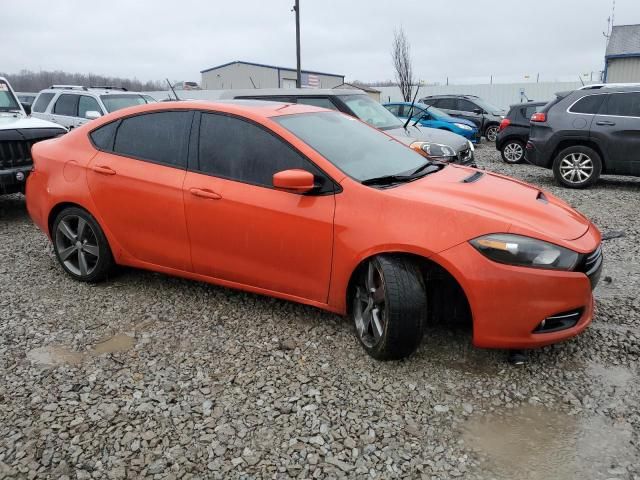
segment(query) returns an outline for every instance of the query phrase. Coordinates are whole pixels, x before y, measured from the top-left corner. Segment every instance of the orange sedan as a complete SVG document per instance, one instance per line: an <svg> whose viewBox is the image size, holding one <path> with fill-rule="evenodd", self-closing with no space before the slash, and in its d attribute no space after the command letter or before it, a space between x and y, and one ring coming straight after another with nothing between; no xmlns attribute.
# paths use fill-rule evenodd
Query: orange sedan
<svg viewBox="0 0 640 480"><path fill-rule="evenodd" d="M60 138L36 144L33 149L34 169L27 183L27 208L33 220L51 239L62 268L76 280L92 282L104 279L115 264L137 267L304 303L352 317L358 338L368 353L379 360L405 357L418 347L426 321L472 321L475 346L516 349L539 347L572 337L585 329L593 317L593 290L602 266L601 235L595 226L565 203L535 187L503 176L460 166L434 163L379 131L343 114L308 106L255 101L219 103L185 101L137 106L101 117Z"/></svg>

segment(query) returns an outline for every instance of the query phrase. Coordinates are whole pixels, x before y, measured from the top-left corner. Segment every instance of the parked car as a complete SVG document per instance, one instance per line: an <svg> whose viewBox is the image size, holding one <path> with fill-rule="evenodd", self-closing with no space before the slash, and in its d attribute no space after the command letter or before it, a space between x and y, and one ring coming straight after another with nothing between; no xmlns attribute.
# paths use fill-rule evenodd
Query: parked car
<svg viewBox="0 0 640 480"><path fill-rule="evenodd" d="M48 89L42 90L38 95L32 107L32 116L57 123L71 129L111 112L131 106L151 103L155 101L152 97L135 92L130 92L123 88L107 86L88 87L65 85L54 85Z"/></svg>
<svg viewBox="0 0 640 480"><path fill-rule="evenodd" d="M25 182L32 168L31 147L34 143L66 133L67 130L53 123L29 117L18 100L9 82L4 78L0 76L0 194L12 194L24 191Z"/></svg>
<svg viewBox="0 0 640 480"><path fill-rule="evenodd" d="M31 107L37 95L36 93L15 92L18 99L21 104L27 115L30 115L31 111Z"/></svg>
<svg viewBox="0 0 640 480"><path fill-rule="evenodd" d="M370 125L383 131L403 143L412 147L428 158L445 162L459 163L465 165L475 166L474 145L465 138L453 133L440 130L409 125L405 128L403 122L389 112L379 103L372 99L363 90L351 89L254 89L252 90L231 90L222 92L220 99L253 99L312 105L339 111L360 119Z"/></svg>
<svg viewBox="0 0 640 480"><path fill-rule="evenodd" d="M553 170L555 179L563 186L571 188L583 188L595 184L602 174L640 176L640 84L622 86L605 84L557 94L556 98L532 116L529 142L526 147L526 159L529 163Z"/></svg>
<svg viewBox="0 0 640 480"><path fill-rule="evenodd" d="M435 95L422 98L419 102L436 107L452 116L466 119L472 121L489 142L494 142L497 136L499 125L506 113L502 108L493 105L474 95Z"/></svg>
<svg viewBox="0 0 640 480"><path fill-rule="evenodd" d="M465 119L453 117L440 110L435 107L420 103L413 104L410 102L400 102L396 103L389 103L382 105L394 115L402 120L406 120L413 107L412 121L424 127L445 130L463 136L474 143L480 142L480 135L475 123Z"/></svg>
<svg viewBox="0 0 640 480"><path fill-rule="evenodd" d="M602 263L599 229L564 202L532 185L467 167L431 161L374 128L347 115L310 106L251 101L219 103L184 101L139 106L116 112L82 126L61 138L34 146L34 168L27 185L27 209L37 226L51 238L55 254L65 272L78 281L94 282L105 278L114 264L143 268L304 303L351 317L363 348L376 359L404 358L419 346L426 321L464 318L473 323L473 340L476 346L503 348L532 348L557 342L581 333L593 317L592 289L597 283ZM76 161L70 172L69 159Z"/></svg>
<svg viewBox="0 0 640 480"><path fill-rule="evenodd" d="M503 161L507 163L514 164L524 162L525 148L529 137L530 119L533 114L542 110L546 102L528 102L512 105L508 113L500 124L496 142L496 149L500 151Z"/></svg>

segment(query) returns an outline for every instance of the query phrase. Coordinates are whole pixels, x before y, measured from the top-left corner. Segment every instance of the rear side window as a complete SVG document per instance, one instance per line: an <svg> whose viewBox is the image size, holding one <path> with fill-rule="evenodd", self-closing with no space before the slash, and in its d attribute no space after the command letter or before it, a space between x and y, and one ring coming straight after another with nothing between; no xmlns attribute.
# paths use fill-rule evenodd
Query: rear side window
<svg viewBox="0 0 640 480"><path fill-rule="evenodd" d="M606 115L632 117L640 117L640 92L631 92L627 93L616 93L608 95L608 99L603 109L600 113Z"/></svg>
<svg viewBox="0 0 640 480"><path fill-rule="evenodd" d="M199 141L199 172L256 185L271 187L273 183L273 175L280 171L291 169L304 169L318 176L320 171L285 142L257 125L231 116L203 113L201 119Z"/></svg>
<svg viewBox="0 0 640 480"><path fill-rule="evenodd" d="M590 114L597 114L605 98L605 95L590 95L582 98L572 105L569 110L571 113Z"/></svg>
<svg viewBox="0 0 640 480"><path fill-rule="evenodd" d="M78 95L64 94L60 95L55 104L53 112L55 114L66 116L77 116Z"/></svg>
<svg viewBox="0 0 640 480"><path fill-rule="evenodd" d="M44 112L55 94L53 93L44 93L40 94L32 107L32 112Z"/></svg>
<svg viewBox="0 0 640 480"><path fill-rule="evenodd" d="M118 121L114 121L99 128L90 133L91 140L94 144L99 150L108 151L113 151L113 145L117 128L120 122Z"/></svg>
<svg viewBox="0 0 640 480"><path fill-rule="evenodd" d="M117 129L113 150L115 153L166 165L185 168L185 150L192 113L185 111L171 111L137 115L123 119Z"/></svg>
<svg viewBox="0 0 640 480"><path fill-rule="evenodd" d="M396 116L400 116L400 105L387 105L385 108L390 111L390 112Z"/></svg>
<svg viewBox="0 0 640 480"><path fill-rule="evenodd" d="M537 106L528 106L524 108L521 109L521 113L528 121L534 113L542 111L544 107L544 105L539 105Z"/></svg>

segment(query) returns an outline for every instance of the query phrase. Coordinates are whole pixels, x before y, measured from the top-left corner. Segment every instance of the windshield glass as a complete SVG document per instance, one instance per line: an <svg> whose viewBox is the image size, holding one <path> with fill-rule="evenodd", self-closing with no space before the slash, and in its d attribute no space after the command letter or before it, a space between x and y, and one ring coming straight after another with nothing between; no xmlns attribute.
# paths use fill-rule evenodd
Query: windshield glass
<svg viewBox="0 0 640 480"><path fill-rule="evenodd" d="M130 94L126 95L122 94L110 94L108 95L101 95L100 97L106 108L108 112L112 112L120 109L129 107L148 103L143 96L135 94L134 95Z"/></svg>
<svg viewBox="0 0 640 480"><path fill-rule="evenodd" d="M0 81L0 111L11 111L15 110L19 111L20 107L17 100L9 88L9 86L5 81Z"/></svg>
<svg viewBox="0 0 640 480"><path fill-rule="evenodd" d="M361 120L378 129L385 130L397 128L401 128L404 124L384 107L365 94L355 94L353 95L342 95L339 97L353 112Z"/></svg>
<svg viewBox="0 0 640 480"><path fill-rule="evenodd" d="M453 117L435 107L424 105L420 105L420 109L417 115L414 115L413 119L419 118L426 113L430 114L433 118L443 120L453 120ZM410 108L409 106L404 108Z"/></svg>
<svg viewBox="0 0 640 480"><path fill-rule="evenodd" d="M480 99L474 99L474 102L486 111L490 113L496 113L501 112L504 110L502 108L498 107Z"/></svg>
<svg viewBox="0 0 640 480"><path fill-rule="evenodd" d="M388 175L396 175L411 172L425 164L425 158L387 135L369 127L356 119L338 112L320 112L314 113L287 115L271 118L295 135L348 175L360 181Z"/></svg>

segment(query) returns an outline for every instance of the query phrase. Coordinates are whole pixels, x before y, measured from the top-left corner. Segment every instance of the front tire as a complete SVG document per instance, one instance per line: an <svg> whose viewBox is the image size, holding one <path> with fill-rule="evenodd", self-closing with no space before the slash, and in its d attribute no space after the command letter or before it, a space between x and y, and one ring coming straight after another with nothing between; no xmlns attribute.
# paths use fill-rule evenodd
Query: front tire
<svg viewBox="0 0 640 480"><path fill-rule="evenodd" d="M114 265L112 254L106 237L94 217L84 210L76 207L70 207L61 211L57 216L53 224L52 237L55 254L63 269L75 280L91 283L98 282L107 277Z"/></svg>
<svg viewBox="0 0 640 480"><path fill-rule="evenodd" d="M524 159L525 151L525 145L521 141L515 140L508 140L503 146L501 150L501 155L504 162L510 164L515 164L522 163Z"/></svg>
<svg viewBox="0 0 640 480"><path fill-rule="evenodd" d="M368 354L379 360L394 360L403 358L414 352L421 342L427 313L427 298L423 279L420 270L411 260L398 256L382 255L369 260L360 273L356 281L353 299L352 315L358 339Z"/></svg>
<svg viewBox="0 0 640 480"><path fill-rule="evenodd" d="M577 145L566 148L559 153L554 160L553 167L554 178L562 185L569 188L586 188L596 183L600 176L602 169L602 162L598 153L594 150L588 147Z"/></svg>
<svg viewBox="0 0 640 480"><path fill-rule="evenodd" d="M499 126L495 124L493 124L488 126L485 130L485 136L488 142L495 142L497 138Z"/></svg>

